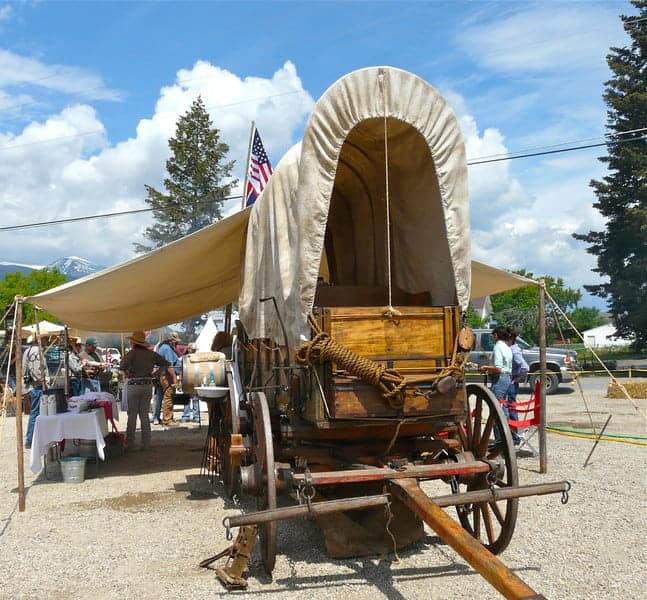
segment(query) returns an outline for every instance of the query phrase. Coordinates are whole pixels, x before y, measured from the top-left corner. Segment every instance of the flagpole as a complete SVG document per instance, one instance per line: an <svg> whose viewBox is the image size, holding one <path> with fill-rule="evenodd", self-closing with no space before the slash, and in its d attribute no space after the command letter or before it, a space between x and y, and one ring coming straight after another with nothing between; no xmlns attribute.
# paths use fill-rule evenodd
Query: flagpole
<svg viewBox="0 0 647 600"><path fill-rule="evenodd" d="M243 189L241 210L245 209L246 203L246 196L247 188L249 177L249 168L252 148L253 140L253 136L255 128L255 122L252 120L249 139L247 158L245 166L245 175Z"/></svg>

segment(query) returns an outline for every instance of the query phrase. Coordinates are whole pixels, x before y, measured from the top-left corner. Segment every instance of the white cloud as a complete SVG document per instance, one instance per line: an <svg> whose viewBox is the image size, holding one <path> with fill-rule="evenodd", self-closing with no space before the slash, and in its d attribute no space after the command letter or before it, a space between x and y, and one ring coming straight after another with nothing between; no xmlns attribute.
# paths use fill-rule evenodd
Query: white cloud
<svg viewBox="0 0 647 600"><path fill-rule="evenodd" d="M174 135L178 116L186 112L197 95L201 95L210 113L213 123L221 132L221 140L230 145L229 159L236 159L235 176L242 180L251 120L255 121L271 159L276 165L282 153L295 141L295 134L312 107L313 100L305 90L293 64L288 62L270 78L243 78L201 60L191 68L179 70L175 84L162 88L153 115L140 120L132 137L114 144L108 143L108 134L93 108L87 105L71 106L41 122L32 122L18 134L0 132L0 210L3 225L43 221L145 208L145 183L163 190L165 162L169 155L168 139ZM46 263L59 257L75 254L105 265L112 265L132 257L134 241L142 241L141 234L151 222L150 213L142 215L95 220L2 234L0 238L0 256L25 262Z"/></svg>
<svg viewBox="0 0 647 600"><path fill-rule="evenodd" d="M593 154L589 153L549 157L537 163L531 171L532 175L521 180L514 175L514 161L505 161L469 166L469 175L473 258L495 266L511 270L523 268L536 274L563 277L569 287L580 288L585 284L598 282L599 277L590 270L595 264L595 258L586 253L584 244L572 238L572 233L603 228L604 221L597 210L593 208L594 195L588 184L591 177L598 177L604 169ZM498 129L490 128L480 131L475 118L469 111L463 98L454 92L445 91L444 95L453 107L464 135L468 160L507 154L509 150L504 137Z"/></svg>
<svg viewBox="0 0 647 600"><path fill-rule="evenodd" d="M297 138L304 120L314 104L290 61L268 78L242 77L201 60L192 67L178 71L175 82L161 89L153 113L139 122L131 138L114 143L91 105L73 105L45 120L31 123L18 134L0 132L0 212L6 225L144 208L145 183L162 190L165 162L169 155L168 138L174 135L177 117L185 112L199 93L223 139L230 147L229 159L236 159L235 176L242 181L251 121L256 122L274 166ZM588 184L593 157L571 156L548 159L538 167L531 184L516 177L511 161L470 166L473 258L504 268L524 268L535 273L562 276L572 288L595 282L598 277L590 271L594 260L572 236L570 232L600 228L604 223L592 206L593 196ZM133 241L142 241L141 232L152 222L149 213L10 233L0 235L0 257L34 263L46 263L61 256L78 255L108 266L133 257ZM507 153L506 139L498 128L491 127L481 130L460 94L445 92L456 112L465 137L467 155L471 158ZM239 200L232 200L228 206L237 208Z"/></svg>
<svg viewBox="0 0 647 600"><path fill-rule="evenodd" d="M30 85L68 94L74 94L93 100L119 100L123 96L120 92L108 88L102 78L85 69L72 66L52 64L46 64L34 58L20 55L5 49L0 49L0 89L21 85Z"/></svg>
<svg viewBox="0 0 647 600"><path fill-rule="evenodd" d="M610 40L614 43L623 33L616 13L616 7L593 3L581 4L574 3L560 4L550 2L537 5L521 4L519 9L504 17L488 23L481 21L462 30L457 40L459 46L483 66L506 73L550 72L586 68L604 69ZM609 14L613 14L614 19L608 19Z"/></svg>

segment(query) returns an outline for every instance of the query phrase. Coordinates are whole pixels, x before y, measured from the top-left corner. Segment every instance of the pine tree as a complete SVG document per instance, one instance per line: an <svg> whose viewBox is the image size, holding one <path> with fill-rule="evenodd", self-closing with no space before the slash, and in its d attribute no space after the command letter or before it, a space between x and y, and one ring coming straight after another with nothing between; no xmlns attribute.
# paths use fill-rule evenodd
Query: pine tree
<svg viewBox="0 0 647 600"><path fill-rule="evenodd" d="M635 336L635 347L640 350L647 348L647 134L644 129L647 125L647 0L633 0L632 4L639 10L639 15L621 16L625 30L631 38L631 46L622 48L612 47L607 62L614 75L605 85L604 99L608 106L607 125L611 137L607 144L608 156L599 159L608 165L609 174L600 181L593 180L591 184L598 199L594 205L607 220L605 231L591 231L587 234L574 234L574 237L589 244L587 251L597 257L597 267L594 271L608 278L608 282L584 287L593 294L606 298L618 335L622 337Z"/></svg>
<svg viewBox="0 0 647 600"><path fill-rule="evenodd" d="M201 97L197 97L188 112L179 118L174 138L168 139L172 155L166 162L167 177L164 181L165 194L146 184L147 197L146 201L153 209L155 225L146 229L144 236L152 244L146 245L135 243L136 252L145 252L162 246L196 231L222 218L222 210L224 201L238 181L230 180L234 162L225 162L229 149L228 145L220 141L220 132L212 124Z"/></svg>

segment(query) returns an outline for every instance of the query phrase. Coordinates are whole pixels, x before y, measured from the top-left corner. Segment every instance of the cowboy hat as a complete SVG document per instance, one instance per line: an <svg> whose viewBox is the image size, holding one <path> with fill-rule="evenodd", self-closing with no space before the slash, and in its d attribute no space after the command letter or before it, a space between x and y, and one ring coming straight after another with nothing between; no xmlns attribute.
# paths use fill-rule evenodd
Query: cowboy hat
<svg viewBox="0 0 647 600"><path fill-rule="evenodd" d="M146 340L146 334L142 331L135 331L127 338L134 344L139 345L147 348L150 346Z"/></svg>

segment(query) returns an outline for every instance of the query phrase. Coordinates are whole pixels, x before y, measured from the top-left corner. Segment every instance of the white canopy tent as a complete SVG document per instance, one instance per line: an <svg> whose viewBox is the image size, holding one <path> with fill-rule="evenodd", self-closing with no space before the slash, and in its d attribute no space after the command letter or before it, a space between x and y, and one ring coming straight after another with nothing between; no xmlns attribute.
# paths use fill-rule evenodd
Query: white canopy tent
<svg viewBox="0 0 647 600"><path fill-rule="evenodd" d="M209 352L211 349L212 343L215 336L218 331L217 327L213 319L209 316L205 324L195 342L197 352Z"/></svg>
<svg viewBox="0 0 647 600"><path fill-rule="evenodd" d="M41 336L48 336L61 333L65 328L64 326L52 323L47 320L40 320L37 328L36 324L22 327L22 337L31 341L38 330Z"/></svg>

